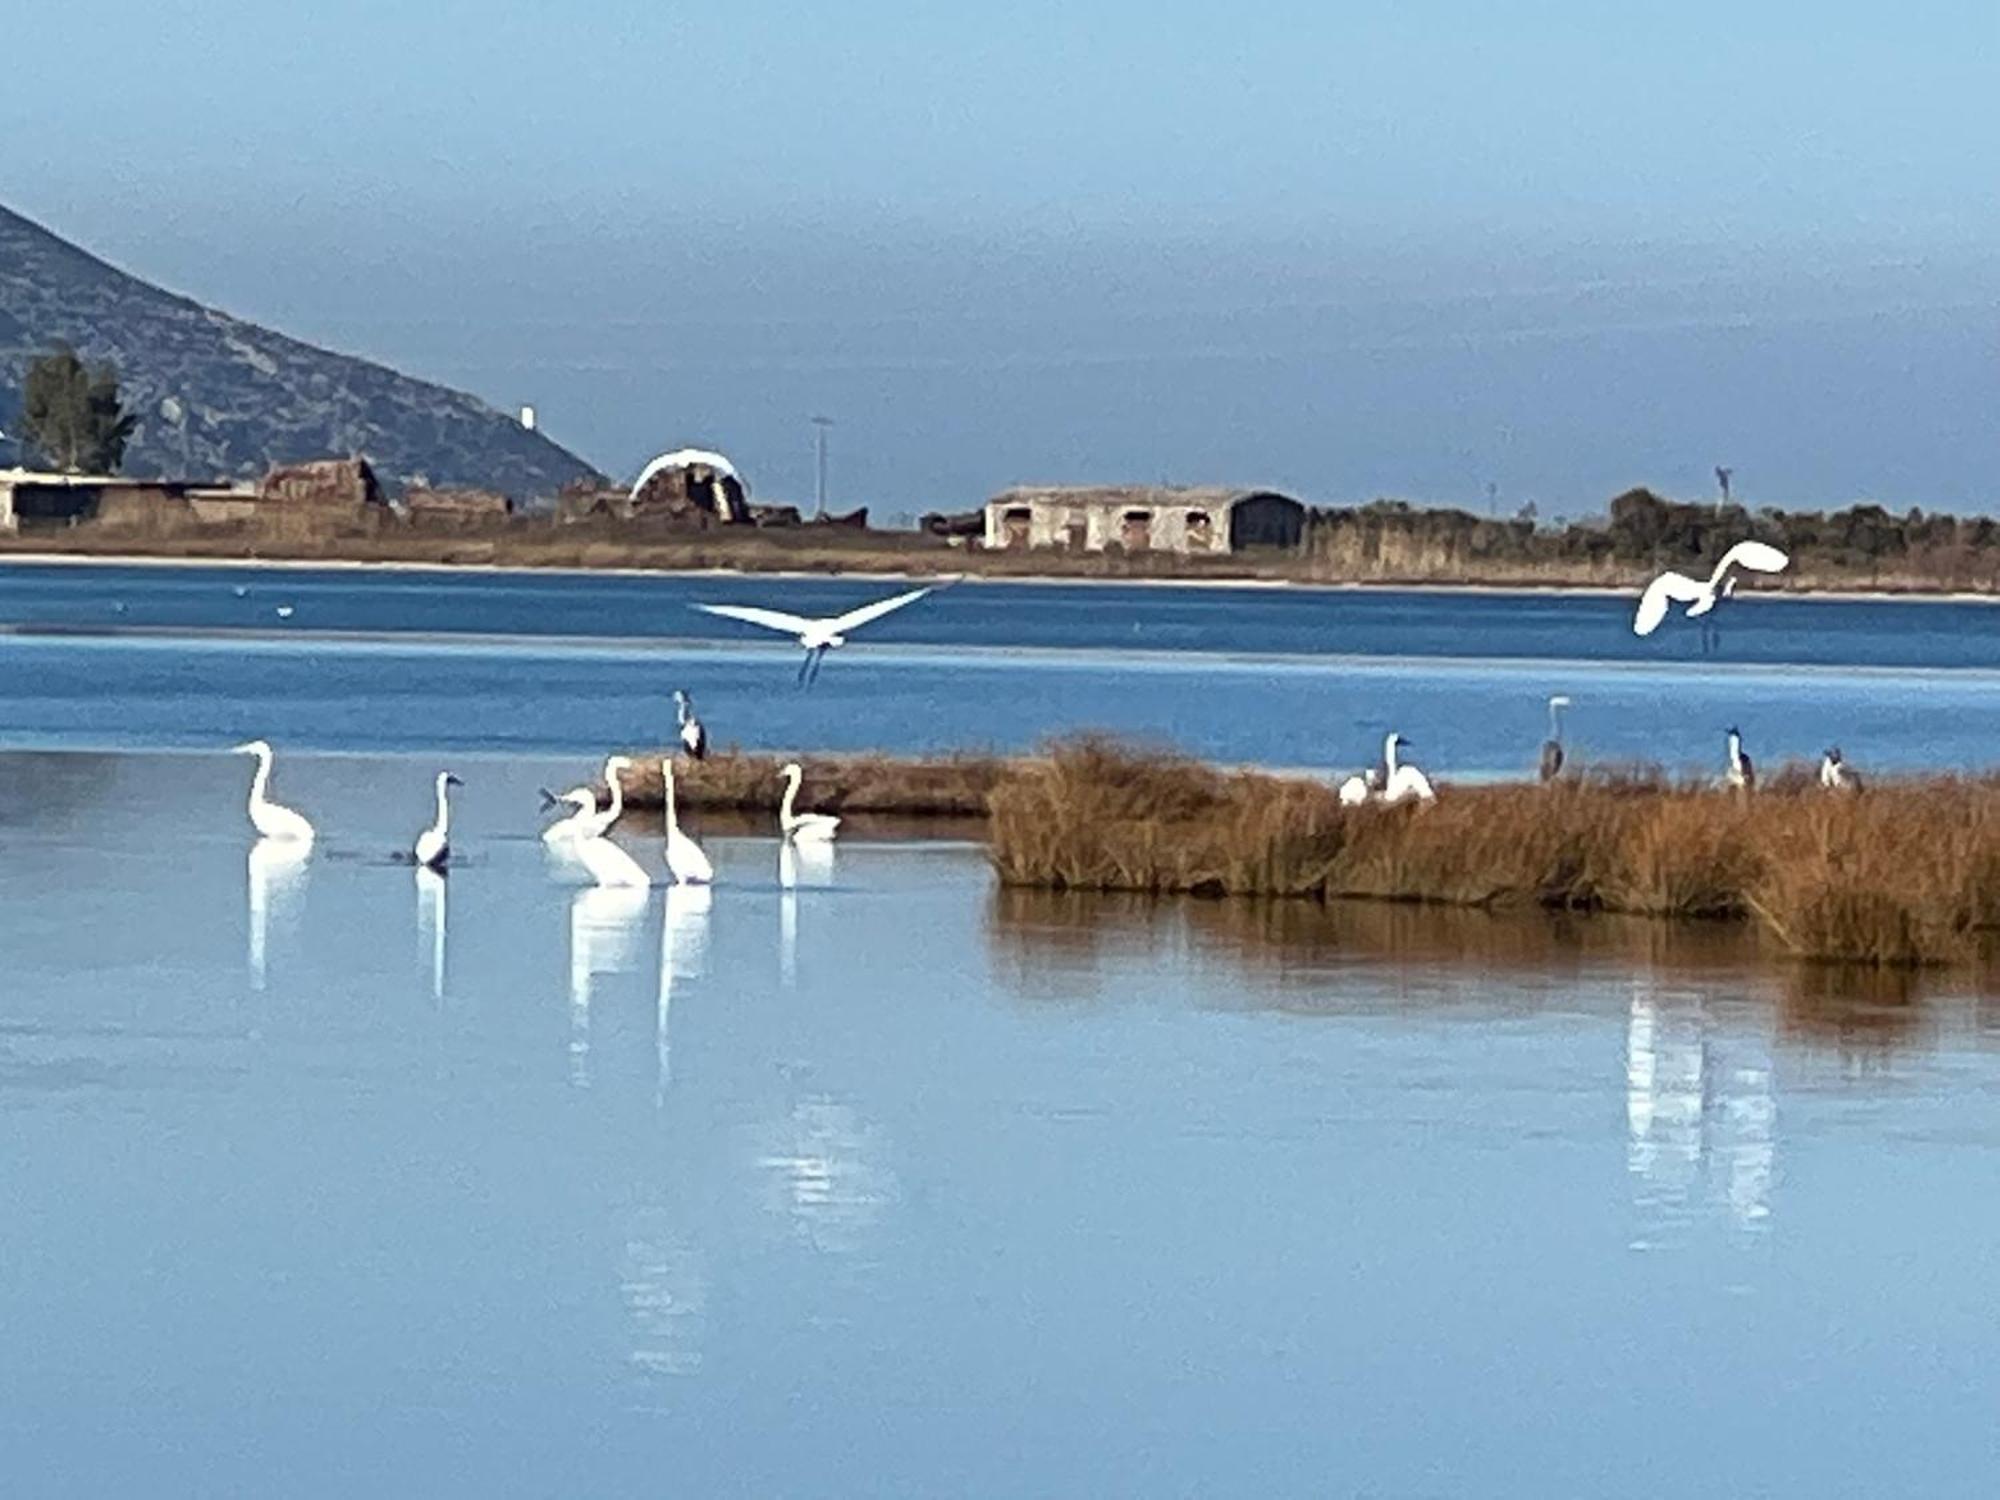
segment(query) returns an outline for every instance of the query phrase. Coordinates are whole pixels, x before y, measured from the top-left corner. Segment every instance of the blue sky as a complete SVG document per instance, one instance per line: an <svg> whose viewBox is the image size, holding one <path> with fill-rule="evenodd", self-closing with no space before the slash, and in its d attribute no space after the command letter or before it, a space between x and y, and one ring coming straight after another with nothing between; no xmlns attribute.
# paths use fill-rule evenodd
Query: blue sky
<svg viewBox="0 0 2000 1500"><path fill-rule="evenodd" d="M1012 479L1169 479L1283 482L1325 501L1385 493L1587 509L1627 482L1695 487L1713 462L1734 462L1746 495L1789 501L1985 504L1993 493L2000 205L1989 180L2000 124L2000 10L1987 4L1592 4L1576 0L1378 5L1019 4L973 11L927 5L347 4L304 11L232 0L186 8L79 0L8 18L0 43L24 60L0 95L0 199L139 273L250 317L544 412L552 432L615 472L682 441L724 446L772 499L810 486L805 415L836 416L836 492L896 510L969 503Z"/></svg>

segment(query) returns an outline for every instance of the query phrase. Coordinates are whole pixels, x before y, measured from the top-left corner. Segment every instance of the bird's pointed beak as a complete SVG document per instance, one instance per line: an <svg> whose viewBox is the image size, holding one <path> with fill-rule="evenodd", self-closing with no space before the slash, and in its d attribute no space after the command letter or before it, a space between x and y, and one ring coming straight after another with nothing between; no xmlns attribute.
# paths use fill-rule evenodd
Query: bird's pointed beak
<svg viewBox="0 0 2000 1500"><path fill-rule="evenodd" d="M237 754L252 753L255 748L255 742L243 742L230 747L228 753Z"/></svg>
<svg viewBox="0 0 2000 1500"><path fill-rule="evenodd" d="M447 786L460 787L464 785L463 781L455 775L447 775L446 782Z"/></svg>

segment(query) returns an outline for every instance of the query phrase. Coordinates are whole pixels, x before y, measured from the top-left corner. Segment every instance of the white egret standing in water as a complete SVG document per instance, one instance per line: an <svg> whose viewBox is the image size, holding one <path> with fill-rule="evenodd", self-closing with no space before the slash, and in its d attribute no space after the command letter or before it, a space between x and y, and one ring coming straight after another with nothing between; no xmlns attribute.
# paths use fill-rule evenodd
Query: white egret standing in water
<svg viewBox="0 0 2000 1500"><path fill-rule="evenodd" d="M435 782L436 809L433 823L419 834L414 845L413 856L417 865L428 870L442 872L448 865L451 854L449 839L449 789L464 784L451 772L438 772Z"/></svg>
<svg viewBox="0 0 2000 1500"><path fill-rule="evenodd" d="M269 742L259 739L233 746L231 753L252 755L257 759L258 767L253 776L247 804L249 819L261 837L310 847L314 837L314 826L300 813L269 800L267 793L274 762L274 752Z"/></svg>
<svg viewBox="0 0 2000 1500"><path fill-rule="evenodd" d="M1726 551L1707 580L1698 580L1672 570L1660 574L1643 591L1633 623L1633 632L1640 637L1651 635L1663 621L1673 602L1689 603L1688 618L1708 616L1737 586L1731 570L1739 568L1762 573L1777 573L1788 567L1789 557L1777 547L1753 540L1738 543Z"/></svg>
<svg viewBox="0 0 2000 1500"><path fill-rule="evenodd" d="M621 772L631 766L630 758L622 755L610 755L605 761L602 776L608 787L609 801L605 808L599 809L594 789L588 786L578 786L558 795L542 791L546 807L568 803L577 809L572 815L544 828L543 841L552 843L573 838L599 837L609 832L622 815L624 800Z"/></svg>
<svg viewBox="0 0 2000 1500"><path fill-rule="evenodd" d="M571 840L562 846L565 853L574 856L585 868L598 887L645 890L651 886L651 880L645 869L624 849L602 835Z"/></svg>
<svg viewBox="0 0 2000 1500"><path fill-rule="evenodd" d="M789 763L781 769L780 776L788 784L780 805L780 825L784 836L799 842L827 842L836 838L840 817L817 813L796 813L795 808L796 797L802 782L802 769L798 763Z"/></svg>
<svg viewBox="0 0 2000 1500"><path fill-rule="evenodd" d="M707 884L713 881L713 867L705 853L695 841L681 830L677 815L674 778L671 760L662 760L661 765L663 780L663 817L665 828L665 861L676 885Z"/></svg>
<svg viewBox="0 0 2000 1500"><path fill-rule="evenodd" d="M856 609L835 617L811 618L766 608L721 604L694 604L698 610L796 636L806 653L798 672L798 685L804 687L816 680L825 653L846 643L846 633L920 599L934 590L935 585L912 590Z"/></svg>

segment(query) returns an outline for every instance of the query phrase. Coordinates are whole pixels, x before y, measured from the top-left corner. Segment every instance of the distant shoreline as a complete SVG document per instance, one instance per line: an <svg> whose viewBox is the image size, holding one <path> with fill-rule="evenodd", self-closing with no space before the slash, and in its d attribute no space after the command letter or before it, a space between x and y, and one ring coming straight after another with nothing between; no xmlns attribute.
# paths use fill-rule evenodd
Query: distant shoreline
<svg viewBox="0 0 2000 1500"><path fill-rule="evenodd" d="M517 576L808 580L847 580L890 583L1170 588L1209 590L1247 589L1331 593L1403 593L1513 597L1636 597L1639 588L1583 583L1508 583L1371 580L1316 580L1263 577L1183 577L971 572L953 573L862 566L851 569L800 567L685 567L603 566L392 559L329 558L325 559L17 551L0 549L0 576L10 567L135 567L169 569L219 568L275 572L336 571ZM1913 588L1765 588L1738 593L1735 604L1767 598L1801 601L1997 604L2000 594L1973 591Z"/></svg>

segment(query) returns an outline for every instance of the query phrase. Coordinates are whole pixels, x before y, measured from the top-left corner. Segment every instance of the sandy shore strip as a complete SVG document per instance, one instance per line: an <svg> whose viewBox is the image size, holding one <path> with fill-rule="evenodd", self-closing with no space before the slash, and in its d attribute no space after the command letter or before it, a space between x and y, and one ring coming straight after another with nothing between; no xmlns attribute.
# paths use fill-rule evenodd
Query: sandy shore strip
<svg viewBox="0 0 2000 1500"><path fill-rule="evenodd" d="M196 569L278 573L307 572L682 579L880 582L961 586L1116 587L1203 590L1260 590L1332 594L1387 593L1521 597L1635 598L1639 589L1585 584L1514 584L1366 581L1312 581L1253 577L1222 578L1092 577L1056 574L963 574L862 569L852 570L732 568L674 569L550 566L486 563L444 563L395 560L180 557L0 551L0 576L11 567ZM1934 590L1766 589L1736 595L1734 605L1764 599L1823 602L2000 604L2000 593Z"/></svg>

